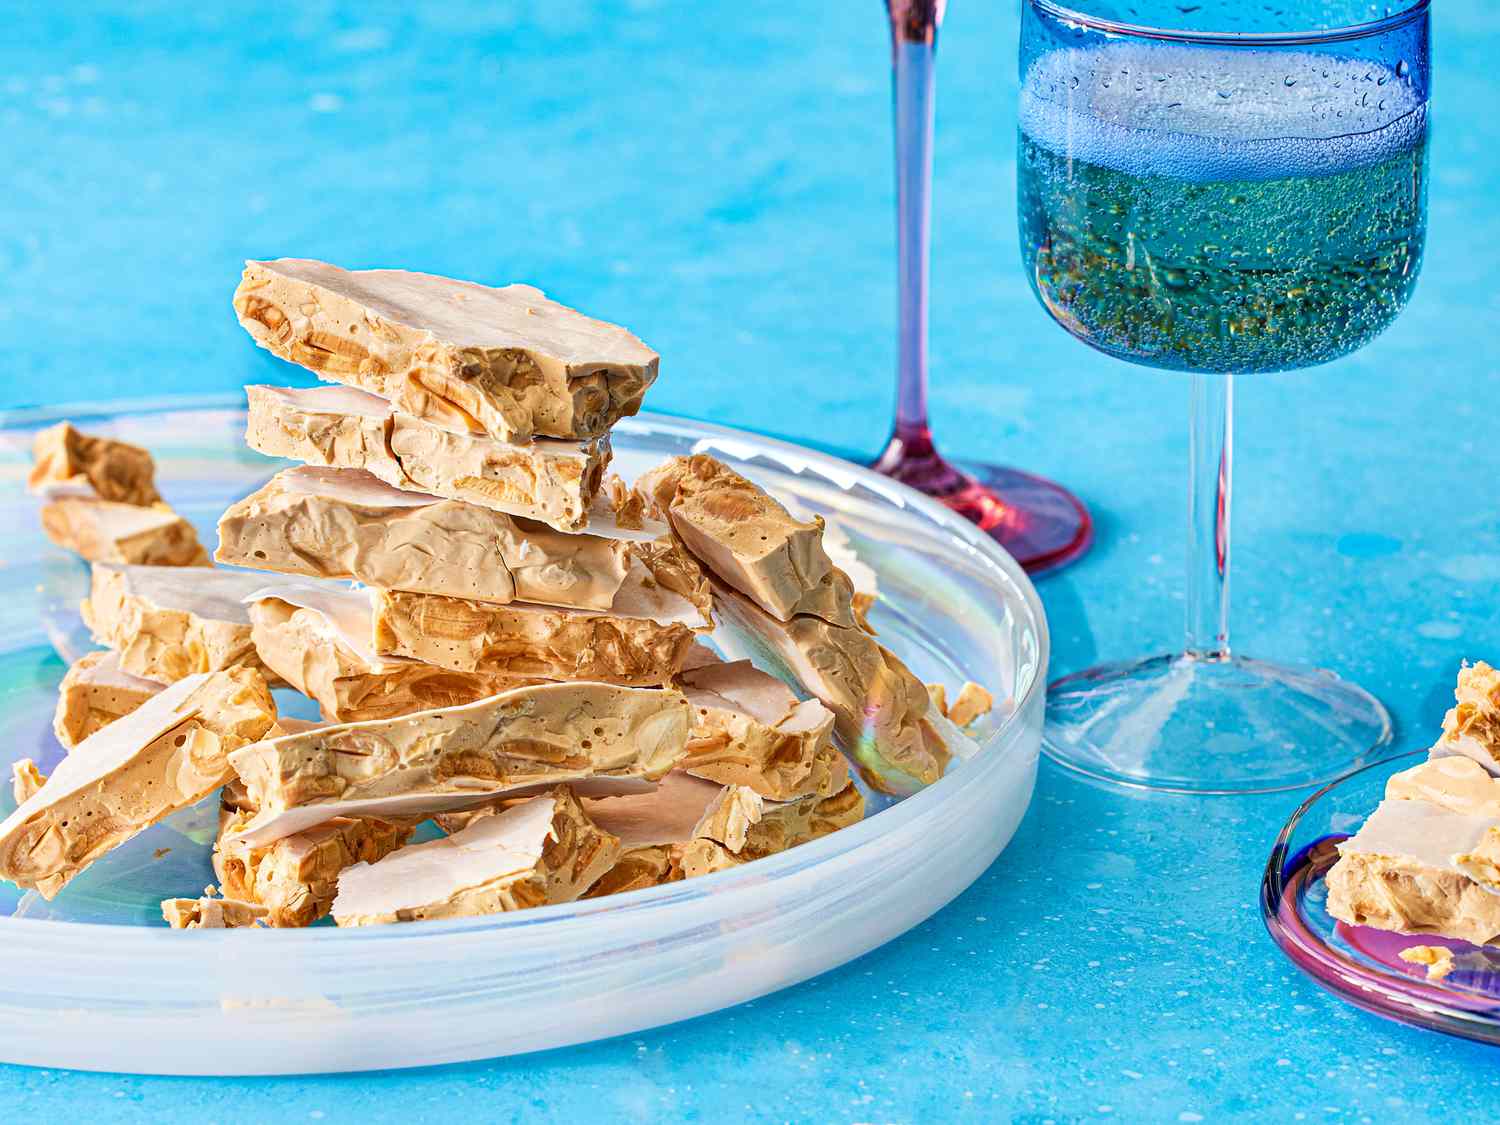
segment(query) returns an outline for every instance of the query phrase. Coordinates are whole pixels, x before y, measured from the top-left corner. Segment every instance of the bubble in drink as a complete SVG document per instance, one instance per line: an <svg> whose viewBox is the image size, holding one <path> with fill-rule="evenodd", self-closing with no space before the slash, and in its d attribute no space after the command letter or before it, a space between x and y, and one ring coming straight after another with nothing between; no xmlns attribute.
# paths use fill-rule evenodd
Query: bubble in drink
<svg viewBox="0 0 1500 1125"><path fill-rule="evenodd" d="M1087 343L1132 362L1189 370L1242 372L1281 370L1321 363L1353 351L1382 331L1398 315L1416 283L1425 236L1426 102L1404 74L1368 60L1241 49L1184 53L1148 45L1116 44L1093 50L1058 50L1038 58L1023 81L1018 160L1022 249L1031 283L1056 320Z"/></svg>

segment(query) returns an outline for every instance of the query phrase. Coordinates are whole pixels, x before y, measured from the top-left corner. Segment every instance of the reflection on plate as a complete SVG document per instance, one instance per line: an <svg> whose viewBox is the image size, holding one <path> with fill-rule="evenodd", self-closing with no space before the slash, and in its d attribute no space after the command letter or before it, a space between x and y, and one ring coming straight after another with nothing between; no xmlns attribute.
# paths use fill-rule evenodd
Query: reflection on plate
<svg viewBox="0 0 1500 1125"><path fill-rule="evenodd" d="M1271 936L1292 961L1320 985L1357 1006L1396 1021L1482 1041L1500 1043L1500 947L1480 947L1430 934L1409 935L1350 925L1333 918L1327 911L1325 875L1338 859L1337 845L1352 834L1382 799L1388 777L1425 759L1427 752L1423 750L1402 754L1351 773L1314 794L1294 813L1279 836L1269 858L1262 885L1262 913ZM1453 951L1453 970L1441 980L1428 980L1425 966L1400 959L1401 952L1413 946L1440 946Z"/></svg>
<svg viewBox="0 0 1500 1125"><path fill-rule="evenodd" d="M876 574L882 595L871 617L888 645L924 680L975 680L993 688L998 707L975 728L980 751L914 797L873 801L866 821L782 854L706 877L616 896L480 918L351 929L169 932L161 925L159 899L194 893L212 878L207 842L213 803L177 814L99 861L50 903L0 883L0 944L19 971L0 979L0 1061L109 1070L209 1074L291 1073L425 1065L523 1052L622 1034L713 1011L806 979L870 950L924 920L969 885L1008 843L1032 796L1039 747L1048 640L1036 592L1014 561L957 515L900 485L848 463L772 440L684 420L640 416L614 430L615 465L629 478L672 454L710 451L799 507L837 521L851 548ZM282 466L244 449L244 410L228 400L219 405L141 404L126 410L35 411L0 417L0 516L8 536L0 587L0 774L17 758L32 757L46 773L61 755L50 724L63 659L91 644L75 613L88 571L46 543L24 487L31 433L65 415L82 428L142 444L156 453L163 496L213 545L218 515Z"/></svg>

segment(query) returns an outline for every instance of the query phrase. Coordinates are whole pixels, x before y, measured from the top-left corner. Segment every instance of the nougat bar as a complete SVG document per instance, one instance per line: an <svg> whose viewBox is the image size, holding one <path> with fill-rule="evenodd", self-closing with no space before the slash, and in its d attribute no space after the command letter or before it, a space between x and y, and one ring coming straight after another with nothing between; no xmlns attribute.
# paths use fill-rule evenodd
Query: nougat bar
<svg viewBox="0 0 1500 1125"><path fill-rule="evenodd" d="M655 779L671 769L684 754L690 717L687 702L679 692L628 688L598 683L566 683L519 688L470 704L382 720L324 726L242 748L231 761L257 814L239 835L253 844L266 842L338 816L367 815L388 817L450 811L485 803L505 793L589 779Z"/></svg>
<svg viewBox="0 0 1500 1125"><path fill-rule="evenodd" d="M145 507L84 497L66 496L46 502L39 511L44 532L53 543L92 562L173 566L210 566L210 560L192 524L163 504Z"/></svg>
<svg viewBox="0 0 1500 1125"><path fill-rule="evenodd" d="M679 596L637 574L624 588L611 611L581 610L516 602L504 605L396 591L375 592L375 650L382 655L405 656L462 672L487 672L517 677L563 680L596 680L633 686L666 685L680 668L697 632L706 626L700 610Z"/></svg>
<svg viewBox="0 0 1500 1125"><path fill-rule="evenodd" d="M771 800L784 801L810 795L830 796L848 784L847 762L831 742L834 715L817 700L800 701L783 682L754 667L748 660L728 663L715 662L682 671L677 682L693 709L693 725L682 770L725 785L740 784Z"/></svg>
<svg viewBox="0 0 1500 1125"><path fill-rule="evenodd" d="M60 743L67 748L72 748L107 725L132 712L163 689L164 684L127 673L120 666L117 653L96 651L85 654L71 666L61 682L54 718L53 729Z"/></svg>
<svg viewBox="0 0 1500 1125"><path fill-rule="evenodd" d="M438 276L398 270L349 271L315 260L248 261L233 303L240 322L260 346L327 379L381 394L412 415L460 432L480 432L505 441L524 441L536 436L587 438L602 436L619 418L636 413L658 370L658 355L622 327L584 316L525 284L495 288Z"/></svg>
<svg viewBox="0 0 1500 1125"><path fill-rule="evenodd" d="M249 409L246 442L257 451L322 467L364 469L391 486L471 503L534 520L564 531L585 530L611 456L608 436L578 441L542 440L516 445L480 435L454 433L391 408L387 400L347 387L299 389L254 385L246 387Z"/></svg>
<svg viewBox="0 0 1500 1125"><path fill-rule="evenodd" d="M447 837L402 848L373 863L357 863L341 873L332 912L340 927L491 914L576 900L611 867L619 850L619 840L592 823L567 785L519 803Z"/></svg>
<svg viewBox="0 0 1500 1125"><path fill-rule="evenodd" d="M318 702L323 719L335 723L389 718L416 711L461 705L529 682L499 673L456 671L412 659L376 655L372 647L373 619L369 592L352 590L332 591L315 587L288 586L275 587L275 595L258 600L250 608L251 634L260 662L297 690Z"/></svg>
<svg viewBox="0 0 1500 1125"><path fill-rule="evenodd" d="M154 482L155 467L150 452L127 442L82 433L65 420L36 433L33 442L33 464L27 484L32 492L48 497L79 496L130 505L147 507L162 501Z"/></svg>
<svg viewBox="0 0 1500 1125"><path fill-rule="evenodd" d="M236 669L181 678L135 710L86 739L58 764L41 788L0 825L0 876L50 899L75 876L107 852L175 811L199 801L232 778L229 753L260 739L276 720L275 705L263 677L251 668Z"/></svg>
<svg viewBox="0 0 1500 1125"><path fill-rule="evenodd" d="M168 684L187 675L239 666L260 667L251 636L251 624L244 598L275 583L268 576L208 568L138 566L95 563L93 569L90 597L82 605L83 619L97 642L115 650L119 669L132 675Z"/></svg>
<svg viewBox="0 0 1500 1125"><path fill-rule="evenodd" d="M258 491L229 508L219 522L218 562L292 574L355 579L375 587L503 603L518 600L583 608L609 609L640 546L631 540L559 532L543 524L475 505L394 488L364 470L302 467L282 471Z"/></svg>

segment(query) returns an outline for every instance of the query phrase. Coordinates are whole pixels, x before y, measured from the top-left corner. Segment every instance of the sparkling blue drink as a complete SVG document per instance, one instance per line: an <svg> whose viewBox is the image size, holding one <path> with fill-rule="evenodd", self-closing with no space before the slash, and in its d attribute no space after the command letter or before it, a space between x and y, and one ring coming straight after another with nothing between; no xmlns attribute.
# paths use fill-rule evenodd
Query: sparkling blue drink
<svg viewBox="0 0 1500 1125"><path fill-rule="evenodd" d="M1054 51L1038 58L1022 80L1018 163L1021 243L1029 279L1051 314L1081 340L1120 358L1161 367L1239 373L1299 368L1336 358L1363 346L1396 318L1416 283L1424 241L1427 138L1425 97L1404 80L1404 65L1307 53L1228 49L1196 52L1187 65L1181 53L1158 45L1121 43L1091 49Z"/></svg>

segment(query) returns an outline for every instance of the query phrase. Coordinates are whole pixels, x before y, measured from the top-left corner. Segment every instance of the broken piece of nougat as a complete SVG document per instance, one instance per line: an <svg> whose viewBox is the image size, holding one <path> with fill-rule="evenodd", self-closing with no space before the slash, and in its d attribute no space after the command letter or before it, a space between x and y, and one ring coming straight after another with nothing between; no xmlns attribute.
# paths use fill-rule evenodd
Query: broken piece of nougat
<svg viewBox="0 0 1500 1125"><path fill-rule="evenodd" d="M923 684L890 652L878 644L854 611L852 582L829 559L822 542L822 521L798 521L762 489L709 455L673 459L642 476L635 487L664 512L688 549L721 581L714 589L715 603L727 624L787 665L804 688L834 712L836 732L871 784L890 792L909 792L940 777L951 757L969 752L969 740L935 708Z"/></svg>
<svg viewBox="0 0 1500 1125"><path fill-rule="evenodd" d="M760 816L762 802L754 792L739 786L725 786L675 769L648 792L583 800L584 811L595 825L619 839L620 849L614 863L588 890L585 897L599 897L663 883L679 878L675 858L682 845L707 834L728 838L737 846L742 846L751 823Z"/></svg>
<svg viewBox="0 0 1500 1125"><path fill-rule="evenodd" d="M612 866L619 849L619 840L593 824L566 785L550 793L519 803L443 839L407 846L376 862L355 864L341 873L332 912L340 927L489 914L575 900Z"/></svg>
<svg viewBox="0 0 1500 1125"><path fill-rule="evenodd" d="M38 432L33 439L33 466L28 478L28 486L32 492L49 497L80 496L138 506L150 506L162 501L154 483L154 463L149 451L130 443L81 433L66 420Z"/></svg>
<svg viewBox="0 0 1500 1125"><path fill-rule="evenodd" d="M747 830L744 841L737 850L707 835L697 838L678 849L674 857L675 869L680 878L692 878L733 867L789 849L858 822L864 815L864 798L851 782L842 790L826 799L814 796L787 803L764 802L759 818Z"/></svg>
<svg viewBox="0 0 1500 1125"><path fill-rule="evenodd" d="M116 652L88 652L71 666L61 682L53 724L56 737L65 748L72 748L102 728L132 712L163 689L164 684L127 673L121 669Z"/></svg>
<svg viewBox="0 0 1500 1125"><path fill-rule="evenodd" d="M376 591L374 612L375 650L378 654L408 657L461 672L485 672L515 677L563 680L594 680L634 686L666 685L678 670L704 621L696 607L640 575L633 575L616 599L614 611L572 609L517 602L503 605L396 591Z"/></svg>
<svg viewBox="0 0 1500 1125"><path fill-rule="evenodd" d="M32 759L22 758L12 762L12 792L17 806L23 805L45 785L46 779Z"/></svg>
<svg viewBox="0 0 1500 1125"><path fill-rule="evenodd" d="M34 888L50 899L90 863L154 823L210 794L233 776L228 760L229 753L264 736L276 719L275 706L263 677L251 668L185 677L78 745L53 771L44 785L0 826L0 876L24 888Z"/></svg>
<svg viewBox="0 0 1500 1125"><path fill-rule="evenodd" d="M367 817L338 817L256 848L237 839L238 833L254 814L252 810L225 809L221 816L221 826L212 861L226 896L262 906L266 924L273 927L305 927L326 916L332 906L341 872L356 862L375 862L405 845L416 827L416 819L390 820Z"/></svg>
<svg viewBox="0 0 1500 1125"><path fill-rule="evenodd" d="M846 760L830 742L835 716L817 700L800 701L783 682L755 668L748 660L729 663L711 663L682 672L677 680L693 709L693 725L682 770L722 784L744 785L770 800L785 801L808 795L830 796L849 783Z"/></svg>
<svg viewBox="0 0 1500 1125"><path fill-rule="evenodd" d="M253 642L262 663L297 690L317 701L323 718L333 723L389 718L416 711L460 705L519 686L528 681L500 674L455 671L408 658L379 656L372 649L373 623L368 591L276 587L277 596L257 600L250 608Z"/></svg>
<svg viewBox="0 0 1500 1125"><path fill-rule="evenodd" d="M90 597L82 605L83 619L96 641L115 650L119 668L132 675L169 684L187 675L239 666L261 667L251 638L251 624L244 598L275 583L265 576L210 568L134 566L96 563L93 567Z"/></svg>
<svg viewBox="0 0 1500 1125"><path fill-rule="evenodd" d="M396 489L363 470L302 467L282 471L258 491L229 508L219 522L218 562L290 574L356 579L370 586L502 603L518 600L584 608L608 609L625 578L638 544L627 540L559 532L544 525L479 506Z"/></svg>
<svg viewBox="0 0 1500 1125"><path fill-rule="evenodd" d="M211 894L206 894L195 899L177 898L163 900L161 906L163 917L172 929L214 929L251 927L266 919L268 912L266 907L253 902L239 900L231 896L217 897Z"/></svg>
<svg viewBox="0 0 1500 1125"><path fill-rule="evenodd" d="M1466 664L1460 669L1455 689L1456 706L1448 711L1443 721L1443 733L1433 751L1439 753L1458 754L1472 759L1492 773L1500 773L1500 673L1483 661L1470 665Z"/></svg>
<svg viewBox="0 0 1500 1125"><path fill-rule="evenodd" d="M246 387L249 409L246 439L251 448L268 455L292 458L314 466L365 470L392 486L470 503L541 522L563 531L585 530L611 454L608 436L578 442L540 440L526 444L510 444L480 435L453 433L393 409L385 399L346 387L299 389L254 385Z"/></svg>
<svg viewBox="0 0 1500 1125"><path fill-rule="evenodd" d="M855 627L858 623L853 610L853 588L847 576L833 565L822 543L822 520L797 521L768 493L712 456L700 454L673 458L638 478L635 488L662 513L689 550L722 581L737 590L779 621L808 613L840 626Z"/></svg>
<svg viewBox="0 0 1500 1125"><path fill-rule="evenodd" d="M871 784L887 792L909 792L941 777L952 754L967 750L967 740L934 706L926 688L897 657L859 627L840 627L815 616L800 615L787 622L780 622L734 591L716 589L716 604L726 627L784 664L802 686L834 712L836 732Z"/></svg>
<svg viewBox="0 0 1500 1125"><path fill-rule="evenodd" d="M1355 835L1339 844L1340 858L1326 877L1328 912L1347 923L1409 933L1434 933L1482 944L1500 939L1500 781L1471 759L1456 756L1432 759L1389 778L1385 799Z"/></svg>
<svg viewBox="0 0 1500 1125"><path fill-rule="evenodd" d="M459 432L483 432L505 441L525 441L536 435L575 439L601 436L621 417L635 414L658 369L658 355L624 328L591 318L547 298L540 290L522 284L494 288L432 275L396 270L348 271L316 260L249 261L233 301L240 322L259 345L328 379L382 394L408 413Z"/></svg>
<svg viewBox="0 0 1500 1125"><path fill-rule="evenodd" d="M164 504L144 507L83 497L63 497L44 504L39 512L43 530L52 543L89 561L151 565L207 567L211 562L192 525Z"/></svg>
<svg viewBox="0 0 1500 1125"><path fill-rule="evenodd" d="M627 688L598 683L565 683L519 688L467 705L377 721L331 725L244 747L231 761L258 813L239 835L252 843L264 843L340 815L406 816L472 807L506 793L586 779L655 779L673 767L684 754L690 717L687 702L679 692Z"/></svg>

